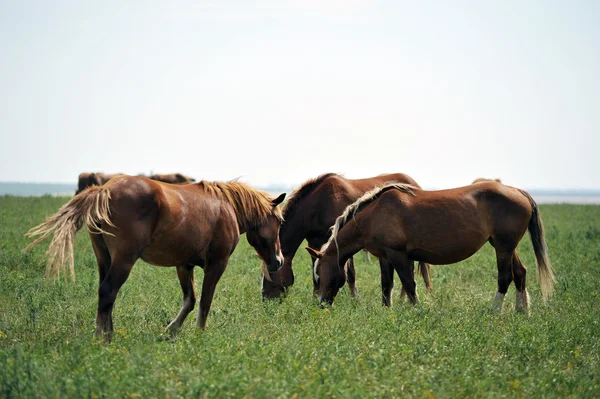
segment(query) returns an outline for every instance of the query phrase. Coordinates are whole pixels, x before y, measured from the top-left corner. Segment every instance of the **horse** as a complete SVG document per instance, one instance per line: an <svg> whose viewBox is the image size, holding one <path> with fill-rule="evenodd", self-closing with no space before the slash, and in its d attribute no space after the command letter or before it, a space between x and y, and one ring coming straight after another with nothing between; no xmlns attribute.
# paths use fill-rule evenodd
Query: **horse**
<svg viewBox="0 0 600 399"><path fill-rule="evenodd" d="M481 178L477 178L470 184L475 184L483 182L495 181L496 182L501 183L501 179L497 178L495 179Z"/></svg>
<svg viewBox="0 0 600 399"><path fill-rule="evenodd" d="M196 180L192 178L179 173L174 174L156 174L149 177L150 179L167 183L176 184L183 184L192 183L196 181Z"/></svg>
<svg viewBox="0 0 600 399"><path fill-rule="evenodd" d="M117 176L122 175L122 173L111 174L107 174L99 172L89 173L85 172L78 175L78 188L75 194L78 194L87 188L94 185L98 186L102 186L111 179Z"/></svg>
<svg viewBox="0 0 600 399"><path fill-rule="evenodd" d="M537 262L537 273L543 299L552 296L554 277L548 257L541 216L535 200L525 191L496 182L483 182L477 184L453 189L437 191L425 191L408 184L391 184L372 190L345 209L332 228L332 235L320 250L308 247L308 252L315 260L314 273L320 280L320 303L333 304L334 299L345 278L341 268L345 261L362 248L381 258L386 258L391 266L388 270L382 270L382 290L387 293L391 288L389 282L395 268L412 304L417 301L412 266L413 261L421 261L436 265L456 263L470 257L488 241L495 248L498 271L498 289L493 304L500 310L508 288L514 278L516 290L516 311L529 311L529 295L526 288L526 270L515 249L527 230L529 230Z"/></svg>
<svg viewBox="0 0 600 399"><path fill-rule="evenodd" d="M285 193L276 198L240 182L201 182L188 185L173 185L135 176L122 176L113 179L103 186L93 186L77 195L43 223L27 232L27 237L37 237L25 250L30 249L52 234L53 238L46 253L48 260L46 270L47 276L56 276L69 271L74 281L73 242L76 232L85 224L88 228L99 271L98 305L95 332L110 341L113 331L112 312L117 293L126 280L136 260L140 258L154 266L175 266L183 294L183 305L177 317L167 326L166 331L174 336L195 305L196 299L194 288L194 265L205 269L197 325L204 330L216 286L228 263L229 258L243 233L262 261L261 269L267 280L283 263L279 240L279 232L282 216L278 206L285 197Z"/></svg>
<svg viewBox="0 0 600 399"><path fill-rule="evenodd" d="M376 187L390 182L407 183L419 187L417 183L410 176L401 173L385 174L369 178L352 180L335 173L328 173L309 180L292 193L283 209L284 222L280 231L280 239L282 251L284 258L284 264L271 281L263 278L262 289L262 298L277 298L290 286L294 283L294 276L292 268L292 261L295 253L305 238L310 246L314 248L322 246L330 237L330 227L347 206L351 204L366 192ZM348 284L353 297L357 296L357 291L355 283L355 271L353 258L349 257L346 268ZM429 266L420 262L419 267L428 291L430 289ZM385 258L379 258L381 270L387 270L389 266ZM313 294L318 294L319 286L318 281L313 278Z"/></svg>

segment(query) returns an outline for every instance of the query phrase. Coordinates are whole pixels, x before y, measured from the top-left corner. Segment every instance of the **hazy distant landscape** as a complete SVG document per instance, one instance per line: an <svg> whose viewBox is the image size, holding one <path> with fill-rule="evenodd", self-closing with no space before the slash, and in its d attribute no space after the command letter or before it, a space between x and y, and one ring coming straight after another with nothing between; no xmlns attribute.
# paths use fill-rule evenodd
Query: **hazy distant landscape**
<svg viewBox="0 0 600 399"><path fill-rule="evenodd" d="M76 188L76 184L54 183L32 183L10 182L0 182L0 195L21 196L27 197L48 195L55 196L69 196L74 194ZM600 190L577 189L573 190L545 189L533 189L529 191L534 197L538 203L550 204L555 203L590 204L600 204ZM299 184L285 186L281 184L274 184L265 186L259 188L270 193L277 194L284 192L291 193Z"/></svg>

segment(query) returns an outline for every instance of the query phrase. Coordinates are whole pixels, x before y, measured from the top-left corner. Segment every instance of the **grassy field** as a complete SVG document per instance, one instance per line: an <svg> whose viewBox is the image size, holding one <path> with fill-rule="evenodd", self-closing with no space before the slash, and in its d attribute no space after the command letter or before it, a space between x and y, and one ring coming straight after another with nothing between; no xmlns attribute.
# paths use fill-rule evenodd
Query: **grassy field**
<svg viewBox="0 0 600 399"><path fill-rule="evenodd" d="M206 332L195 328L195 312L190 315L177 339L169 341L158 340L164 328L180 309L181 294L175 268L156 268L139 261L119 295L114 309L115 339L108 346L93 338L98 274L87 232L78 233L75 251L77 282L44 280L43 246L25 254L20 251L28 242L22 234L59 208L68 199L47 197L35 198L0 197L0 397L248 397L600 397L600 206L550 205L541 207L552 262L558 282L555 296L544 305L535 276L534 258L528 235L521 243L519 255L529 269L529 291L533 300L530 318L514 311L515 295L512 285L501 314L488 311L496 289L496 268L492 249L487 245L473 257L457 265L432 267L434 294L426 296L419 290L420 304L414 307L400 300L398 278L392 309L380 307L379 267L359 253L356 266L360 300L352 300L344 287L333 309L320 309L311 297L309 258L303 249L295 257L296 284L283 302L260 302L260 265L243 237L217 289ZM196 268L196 286L199 294L203 272Z"/></svg>

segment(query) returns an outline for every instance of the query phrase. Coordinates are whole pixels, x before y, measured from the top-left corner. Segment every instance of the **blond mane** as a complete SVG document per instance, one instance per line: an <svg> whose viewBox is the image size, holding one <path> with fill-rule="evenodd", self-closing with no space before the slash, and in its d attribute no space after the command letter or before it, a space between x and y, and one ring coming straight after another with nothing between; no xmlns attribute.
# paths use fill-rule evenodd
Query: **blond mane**
<svg viewBox="0 0 600 399"><path fill-rule="evenodd" d="M373 189L367 192L353 203L347 206L343 213L336 220L334 224L330 229L331 235L328 241L322 246L321 251L323 253L328 249L332 242L335 242L336 247L338 250L338 257L339 255L339 249L337 243L337 238L339 231L343 228L350 218L354 218L357 213L370 203L376 200L383 193L392 189L395 189L413 196L415 195L414 190L418 188L410 184L398 183L390 183Z"/></svg>
<svg viewBox="0 0 600 399"><path fill-rule="evenodd" d="M281 223L283 218L278 207L274 207L271 196L265 192L256 189L246 184L237 181L223 182L214 182L202 181L197 184L203 188L208 194L228 202L234 209L238 222L241 228L247 231L266 222L269 215L275 215Z"/></svg>

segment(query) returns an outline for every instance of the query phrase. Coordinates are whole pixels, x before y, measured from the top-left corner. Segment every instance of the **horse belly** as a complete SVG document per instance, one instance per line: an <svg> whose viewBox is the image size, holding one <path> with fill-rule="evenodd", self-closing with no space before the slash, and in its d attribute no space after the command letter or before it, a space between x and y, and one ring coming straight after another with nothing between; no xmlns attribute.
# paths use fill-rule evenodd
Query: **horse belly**
<svg viewBox="0 0 600 399"><path fill-rule="evenodd" d="M194 229L181 229L174 229L169 232L156 232L152 238L150 245L144 249L141 258L146 262L158 266L177 266L190 264L201 265L206 241L202 239L204 235Z"/></svg>
<svg viewBox="0 0 600 399"><path fill-rule="evenodd" d="M433 245L418 245L408 251L409 258L418 261L422 261L430 264L439 265L444 265L456 263L464 260L470 257L478 251L490 237L481 235L482 236L468 237L460 236L452 240L444 242L438 242Z"/></svg>

